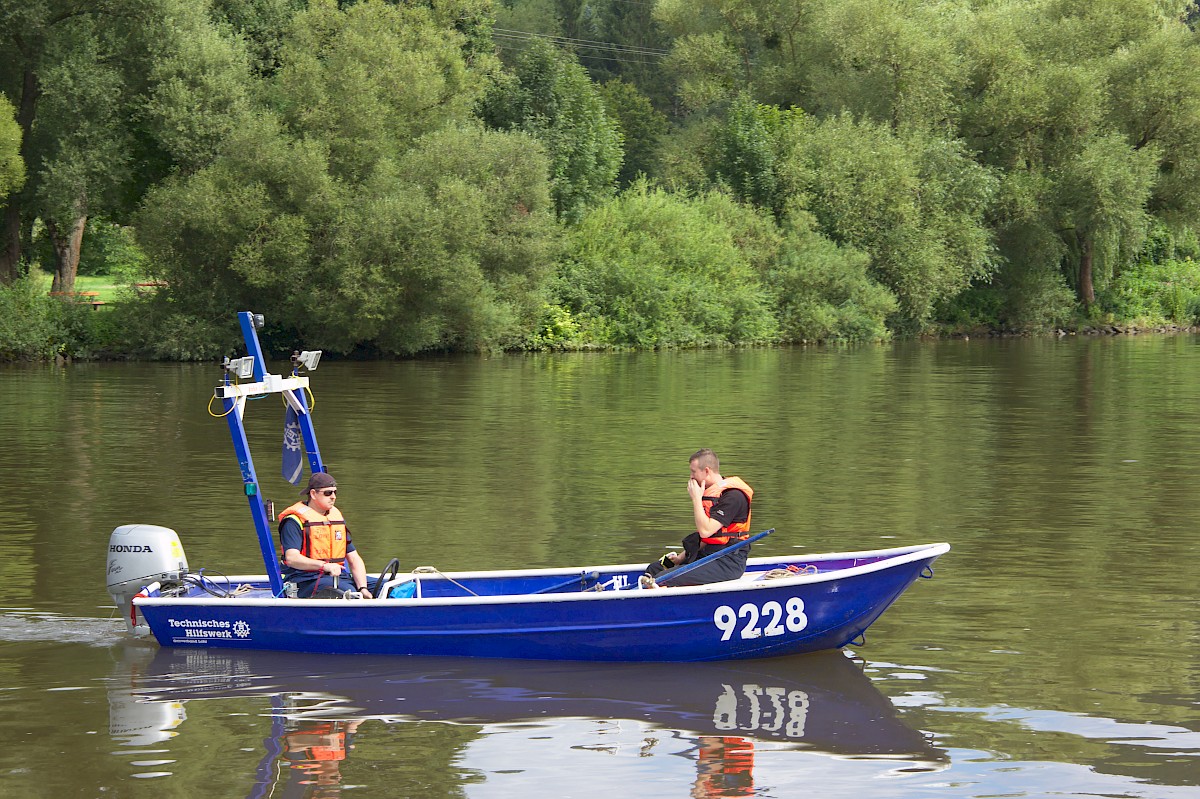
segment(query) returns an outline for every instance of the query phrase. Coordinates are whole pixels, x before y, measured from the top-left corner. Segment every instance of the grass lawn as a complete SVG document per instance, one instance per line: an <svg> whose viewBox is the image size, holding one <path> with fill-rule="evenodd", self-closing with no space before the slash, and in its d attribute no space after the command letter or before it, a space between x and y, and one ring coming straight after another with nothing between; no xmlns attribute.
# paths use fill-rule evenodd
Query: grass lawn
<svg viewBox="0 0 1200 799"><path fill-rule="evenodd" d="M81 276L76 277L74 289L77 292L89 292L94 291L99 293L98 300L106 302L112 302L117 299L116 293L118 289L125 288L126 284L119 282L112 276ZM34 278L45 285L45 290L49 292L52 281L52 274L39 270L34 273Z"/></svg>
<svg viewBox="0 0 1200 799"><path fill-rule="evenodd" d="M116 290L125 286L114 282L112 276L76 276L75 291L99 291L99 300L110 302L116 299Z"/></svg>

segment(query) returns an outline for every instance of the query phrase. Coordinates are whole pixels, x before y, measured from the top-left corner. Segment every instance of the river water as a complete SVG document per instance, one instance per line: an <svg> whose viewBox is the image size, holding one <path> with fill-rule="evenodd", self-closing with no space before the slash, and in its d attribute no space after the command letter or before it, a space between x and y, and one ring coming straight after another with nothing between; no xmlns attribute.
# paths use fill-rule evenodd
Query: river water
<svg viewBox="0 0 1200 799"><path fill-rule="evenodd" d="M108 534L121 523L156 523L179 531L191 566L238 574L263 571L225 424L205 408L220 371L212 365L86 364L0 367L0 484L6 511L0 551L0 781L5 796L490 797L726 796L935 797L1200 797L1200 598L1195 494L1200 481L1200 338L1178 336L951 341L854 348L444 358L395 363L323 363L313 377L316 432L360 549L374 569L395 555L408 567L511 568L651 560L688 530L687 456L707 445L755 488L755 528L776 527L757 554L845 551L947 540L954 548L868 632L865 644L840 653L733 664L653 665L311 657L167 650L123 639L102 579ZM249 404L248 427L264 492L280 504L298 495L278 474L283 408L274 397Z"/></svg>

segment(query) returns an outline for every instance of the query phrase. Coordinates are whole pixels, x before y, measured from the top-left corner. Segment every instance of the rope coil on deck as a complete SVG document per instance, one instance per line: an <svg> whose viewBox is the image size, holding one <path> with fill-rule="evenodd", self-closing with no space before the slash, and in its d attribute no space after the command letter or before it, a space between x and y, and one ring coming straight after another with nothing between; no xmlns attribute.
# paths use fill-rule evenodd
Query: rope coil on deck
<svg viewBox="0 0 1200 799"><path fill-rule="evenodd" d="M819 569L815 565L809 564L800 567L790 564L785 568L779 568L773 569L765 573L761 579L766 580L776 579L800 575L815 574L819 573Z"/></svg>
<svg viewBox="0 0 1200 799"><path fill-rule="evenodd" d="M452 583L465 591L472 596L479 596L479 595L457 581L440 571L437 567L431 566L421 566L413 568L411 574L435 574Z"/></svg>

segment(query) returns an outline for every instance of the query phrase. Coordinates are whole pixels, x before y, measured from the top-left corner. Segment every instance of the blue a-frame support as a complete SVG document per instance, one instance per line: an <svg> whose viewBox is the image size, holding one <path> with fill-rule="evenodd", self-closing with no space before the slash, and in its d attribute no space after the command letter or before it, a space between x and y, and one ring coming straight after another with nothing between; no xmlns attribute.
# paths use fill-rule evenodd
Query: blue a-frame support
<svg viewBox="0 0 1200 799"><path fill-rule="evenodd" d="M286 399L296 411L311 472L325 471L304 393L308 378L284 378L267 373L265 359L257 333L256 318L261 325L261 317L245 310L238 315L248 354L253 360L253 384L246 386L232 386L227 371L223 386L217 388L217 395L221 400L241 473L244 493L248 501L265 567L272 591L277 596L284 594L278 555L272 533L273 520L268 518L266 503L261 493L242 417L247 397L273 393L286 393Z"/></svg>

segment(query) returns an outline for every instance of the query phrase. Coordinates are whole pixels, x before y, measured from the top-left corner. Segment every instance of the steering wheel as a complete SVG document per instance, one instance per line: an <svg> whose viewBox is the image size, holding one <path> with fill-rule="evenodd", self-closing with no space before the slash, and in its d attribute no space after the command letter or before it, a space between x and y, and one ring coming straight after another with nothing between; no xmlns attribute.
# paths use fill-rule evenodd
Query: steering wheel
<svg viewBox="0 0 1200 799"><path fill-rule="evenodd" d="M400 563L397 558L392 558L380 573L372 588L372 593L375 598L379 599L383 598L379 592L382 587L391 580L395 579L399 571Z"/></svg>

